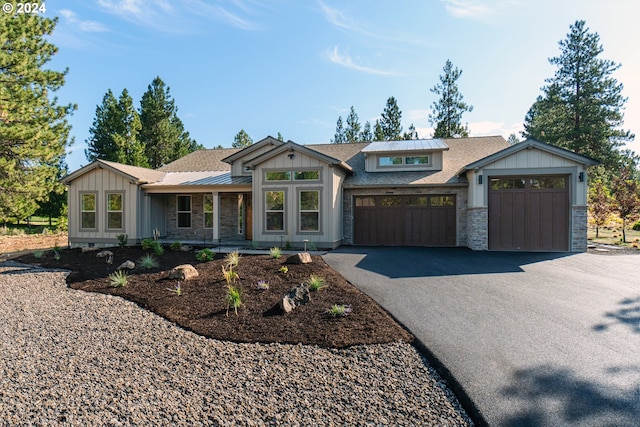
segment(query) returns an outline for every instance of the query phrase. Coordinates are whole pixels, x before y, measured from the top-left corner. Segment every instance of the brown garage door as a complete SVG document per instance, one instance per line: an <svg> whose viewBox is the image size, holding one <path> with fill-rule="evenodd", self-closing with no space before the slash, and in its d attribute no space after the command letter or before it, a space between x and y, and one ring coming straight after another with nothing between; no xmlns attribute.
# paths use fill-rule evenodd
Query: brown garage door
<svg viewBox="0 0 640 427"><path fill-rule="evenodd" d="M456 202L455 195L413 195L397 196L356 196L354 202L354 243L360 245L419 246L456 246Z"/></svg>
<svg viewBox="0 0 640 427"><path fill-rule="evenodd" d="M490 178L489 197L489 250L497 250L564 251L568 251L569 237L569 193L567 176L525 176L523 177L494 177Z"/></svg>

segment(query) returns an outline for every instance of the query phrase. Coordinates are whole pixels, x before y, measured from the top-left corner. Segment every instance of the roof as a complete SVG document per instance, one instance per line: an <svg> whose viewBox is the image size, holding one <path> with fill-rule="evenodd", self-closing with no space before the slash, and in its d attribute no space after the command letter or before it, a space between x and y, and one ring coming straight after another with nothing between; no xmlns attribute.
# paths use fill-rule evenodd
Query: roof
<svg viewBox="0 0 640 427"><path fill-rule="evenodd" d="M305 154L331 164L338 165L350 173L352 172L352 168L341 159L328 155L319 150L315 149L316 146L311 145L309 146L300 145L292 141L288 141L288 142L272 149L244 163L245 166L252 167L263 162L272 157L287 151L299 151L305 153Z"/></svg>
<svg viewBox="0 0 640 427"><path fill-rule="evenodd" d="M496 161L514 154L525 149L538 149L560 157L565 158L586 166L593 166L601 163L596 160L550 144L531 138L507 147L499 151L468 164L461 168L458 172L460 174L470 170L476 170Z"/></svg>
<svg viewBox="0 0 640 427"><path fill-rule="evenodd" d="M443 169L438 171L384 172L365 172L365 153L359 151L346 161L354 170L354 175L346 178L344 188L365 187L375 187L421 185L466 185L466 178L458 176L459 170L470 163L489 156L510 146L502 136L484 136L482 137L456 138L441 139L443 143L450 147L443 162ZM336 144L340 145L362 145L360 144Z"/></svg>
<svg viewBox="0 0 640 427"><path fill-rule="evenodd" d="M252 184L252 176L232 177L230 171L189 171L187 172L167 172L162 180L157 182L145 185L144 188L150 188L164 186L198 186L233 185Z"/></svg>
<svg viewBox="0 0 640 427"><path fill-rule="evenodd" d="M68 184L75 179L96 168L100 169L104 168L125 176L139 184L150 183L159 181L164 177L165 172L158 170L135 166L127 165L99 159L86 166L85 166L66 176L61 179L64 184Z"/></svg>
<svg viewBox="0 0 640 427"><path fill-rule="evenodd" d="M284 142L270 136L267 136L261 140L241 149L236 149L237 151L226 157L221 160L230 164L234 161L247 156L260 148L265 145L272 145L274 146L284 144Z"/></svg>
<svg viewBox="0 0 640 427"><path fill-rule="evenodd" d="M198 150L159 168L158 171L169 172L225 171L229 171L231 167L224 159L240 151L238 148L224 148L220 149L212 149Z"/></svg>
<svg viewBox="0 0 640 427"><path fill-rule="evenodd" d="M441 139L417 139L413 140L385 141L379 141L373 142L361 151L366 152L393 152L422 151L433 151L448 150L449 148L447 144Z"/></svg>

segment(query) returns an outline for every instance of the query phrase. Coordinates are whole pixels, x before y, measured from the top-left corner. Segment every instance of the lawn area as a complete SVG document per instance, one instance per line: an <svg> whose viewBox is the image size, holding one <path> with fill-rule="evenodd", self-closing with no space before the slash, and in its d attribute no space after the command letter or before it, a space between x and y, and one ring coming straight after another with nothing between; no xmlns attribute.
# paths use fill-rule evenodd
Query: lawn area
<svg viewBox="0 0 640 427"><path fill-rule="evenodd" d="M626 239L626 243L622 243L622 227L621 222L611 221L604 226L599 228L598 233L598 238L596 238L596 228L591 223L588 230L588 239L596 243L615 245L620 245L630 247L640 247L640 231L634 230L629 226L625 228Z"/></svg>
<svg viewBox="0 0 640 427"><path fill-rule="evenodd" d="M52 232L57 231L59 224L59 218L51 218L51 226L49 223L49 218L46 217L33 216L22 221L18 224L12 223L0 224L0 235L13 235L36 234L42 234L45 229Z"/></svg>

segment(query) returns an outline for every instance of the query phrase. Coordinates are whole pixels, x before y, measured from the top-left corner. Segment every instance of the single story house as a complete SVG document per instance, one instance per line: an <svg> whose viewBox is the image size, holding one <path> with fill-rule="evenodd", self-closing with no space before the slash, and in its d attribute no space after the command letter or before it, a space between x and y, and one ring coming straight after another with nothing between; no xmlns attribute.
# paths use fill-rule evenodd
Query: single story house
<svg viewBox="0 0 640 427"><path fill-rule="evenodd" d="M253 241L257 246L286 246L301 247L306 240L319 248L334 248L341 245L465 246L477 250L585 252L587 224L587 169L598 162L591 159L532 139L511 146L500 136L444 139L429 139L346 144L304 145L268 137L244 149L213 149L197 151L155 170L98 160L64 177L61 181L68 186L69 242L72 247L113 245L120 234L127 234L130 244L155 235L167 242L218 244Z"/></svg>

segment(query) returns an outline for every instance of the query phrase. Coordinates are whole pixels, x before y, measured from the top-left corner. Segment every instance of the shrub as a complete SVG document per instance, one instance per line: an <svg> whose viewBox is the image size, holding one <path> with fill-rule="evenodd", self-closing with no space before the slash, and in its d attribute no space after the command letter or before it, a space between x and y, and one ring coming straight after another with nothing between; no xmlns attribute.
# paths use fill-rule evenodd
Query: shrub
<svg viewBox="0 0 640 427"><path fill-rule="evenodd" d="M123 248L127 245L128 239L128 235L126 234L119 234L117 235L118 245L122 248Z"/></svg>
<svg viewBox="0 0 640 427"><path fill-rule="evenodd" d="M632 229L636 231L640 231L640 221L636 222L633 226Z"/></svg>
<svg viewBox="0 0 640 427"><path fill-rule="evenodd" d="M225 258L225 262L229 268L231 268L236 267L239 263L240 256L238 252L239 251L235 251L227 254Z"/></svg>
<svg viewBox="0 0 640 427"><path fill-rule="evenodd" d="M278 247L274 247L270 248L270 256L275 259L278 259L282 257L281 249Z"/></svg>
<svg viewBox="0 0 640 427"><path fill-rule="evenodd" d="M154 256L149 254L146 254L139 259L138 262L139 265L146 269L150 269L158 267L158 263Z"/></svg>
<svg viewBox="0 0 640 427"><path fill-rule="evenodd" d="M352 312L351 305L344 305L334 304L331 308L325 311L325 313L331 316L336 317L342 317L346 316Z"/></svg>
<svg viewBox="0 0 640 427"><path fill-rule="evenodd" d="M36 259L41 259L43 257L44 253L44 251L40 250L38 250L34 252L33 255Z"/></svg>
<svg viewBox="0 0 640 427"><path fill-rule="evenodd" d="M229 308L233 308L237 317L238 314L237 310L242 304L241 298L242 294L242 290L234 286L228 286L226 298L227 306L227 311L226 315L228 315Z"/></svg>
<svg viewBox="0 0 640 427"><path fill-rule="evenodd" d="M154 241L153 250L156 255L160 256L160 255L164 254L164 249L162 245L157 241Z"/></svg>
<svg viewBox="0 0 640 427"><path fill-rule="evenodd" d="M288 273L288 269L289 270L287 266L283 266L279 268L279 272L283 273L284 274Z"/></svg>
<svg viewBox="0 0 640 427"><path fill-rule="evenodd" d="M155 243L155 241L151 239L145 239L141 241L141 246L143 250L147 250L152 249Z"/></svg>
<svg viewBox="0 0 640 427"><path fill-rule="evenodd" d="M325 287L325 280L321 277L312 274L307 281L308 286L309 284L309 289L313 291L317 291Z"/></svg>
<svg viewBox="0 0 640 427"><path fill-rule="evenodd" d="M208 248L204 248L196 252L196 259L201 262L212 261L215 255L215 252Z"/></svg>
<svg viewBox="0 0 640 427"><path fill-rule="evenodd" d="M290 250L292 249L292 245L290 241L288 239L285 243L285 248L286 250Z"/></svg>
<svg viewBox="0 0 640 427"><path fill-rule="evenodd" d="M262 280L259 280L256 285L259 290L268 290L270 285L266 281Z"/></svg>
<svg viewBox="0 0 640 427"><path fill-rule="evenodd" d="M238 272L233 271L233 267L232 269L231 265L227 271L224 266L222 266L222 270L223 276L229 287L231 284L236 282L236 281L239 277L237 273Z"/></svg>
<svg viewBox="0 0 640 427"><path fill-rule="evenodd" d="M179 251L182 245L181 246L181 242L177 241L175 241L170 245L170 249L173 251Z"/></svg>
<svg viewBox="0 0 640 427"><path fill-rule="evenodd" d="M58 261L61 259L61 255L58 247L56 245L53 249L54 258L57 262Z"/></svg>
<svg viewBox="0 0 640 427"><path fill-rule="evenodd" d="M119 270L107 276L109 277L110 283L113 287L123 287L127 285L128 283L128 276L126 272Z"/></svg>

